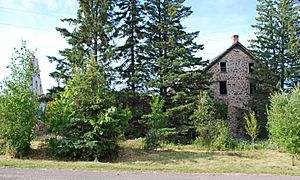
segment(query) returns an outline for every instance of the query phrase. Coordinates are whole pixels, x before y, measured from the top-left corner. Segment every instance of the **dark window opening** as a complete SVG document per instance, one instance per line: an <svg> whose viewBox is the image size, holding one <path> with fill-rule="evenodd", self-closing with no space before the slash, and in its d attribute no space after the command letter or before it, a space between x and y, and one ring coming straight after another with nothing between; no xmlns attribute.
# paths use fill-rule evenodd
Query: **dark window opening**
<svg viewBox="0 0 300 180"><path fill-rule="evenodd" d="M225 81L220 81L220 94L225 95L227 94L227 82Z"/></svg>
<svg viewBox="0 0 300 180"><path fill-rule="evenodd" d="M220 71L222 72L226 72L226 62L221 62L220 65Z"/></svg>
<svg viewBox="0 0 300 180"><path fill-rule="evenodd" d="M254 70L254 63L249 63L249 72L253 72Z"/></svg>
<svg viewBox="0 0 300 180"><path fill-rule="evenodd" d="M253 94L256 90L256 86L255 85L250 83L250 94Z"/></svg>

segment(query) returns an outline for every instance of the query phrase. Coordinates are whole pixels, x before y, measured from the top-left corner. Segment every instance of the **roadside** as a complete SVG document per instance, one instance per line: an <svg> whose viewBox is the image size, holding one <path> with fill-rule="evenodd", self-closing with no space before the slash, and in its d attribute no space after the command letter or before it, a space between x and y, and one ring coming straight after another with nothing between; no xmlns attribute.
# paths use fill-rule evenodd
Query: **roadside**
<svg viewBox="0 0 300 180"><path fill-rule="evenodd" d="M24 179L39 180L41 179L46 180L76 180L87 179L91 180L95 179L99 179L120 180L141 180L139 179L148 180L155 180L159 179L164 180L173 180L177 179L184 180L194 180L198 179L205 180L241 180L239 179L248 180L296 180L300 179L300 177L292 176L280 176L258 175L230 174L198 174L192 173L188 174L178 173L173 173L141 172L114 172L100 171L66 170L42 169L31 169L9 168L0 168L0 179L7 180L16 179L20 180Z"/></svg>

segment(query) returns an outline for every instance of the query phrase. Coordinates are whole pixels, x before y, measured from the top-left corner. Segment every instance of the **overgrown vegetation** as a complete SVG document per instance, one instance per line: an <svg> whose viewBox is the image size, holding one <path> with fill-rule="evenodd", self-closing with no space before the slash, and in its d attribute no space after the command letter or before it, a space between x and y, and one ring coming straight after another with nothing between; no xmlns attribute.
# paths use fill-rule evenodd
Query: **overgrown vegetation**
<svg viewBox="0 0 300 180"><path fill-rule="evenodd" d="M15 157L22 157L28 154L30 147L30 143L32 139L33 134L33 130L37 122L37 118L36 116L38 111L37 94L31 90L32 88L32 79L35 74L36 70L33 63L34 53L26 47L26 41L22 41L21 47L15 50L9 66L7 67L11 70L11 74L6 78L2 84L2 89L0 89L0 147L2 152L10 156Z"/></svg>
<svg viewBox="0 0 300 180"><path fill-rule="evenodd" d="M234 148L235 144L234 140L229 129L228 125L223 118L227 117L226 113L225 115L221 115L217 112L221 112L216 108L220 106L218 102L218 106L215 105L215 101L210 98L207 91L199 93L194 113L190 117L191 122L192 126L196 129L197 137L196 142L208 147L208 149L226 150Z"/></svg>
<svg viewBox="0 0 300 180"><path fill-rule="evenodd" d="M271 104L270 108L268 112L268 121L269 129L271 136L272 140L278 144L284 151L290 153L292 156L292 165L295 165L294 161L296 157L300 155L300 86L297 86L290 94L285 92L280 92L275 94L271 99Z"/></svg>
<svg viewBox="0 0 300 180"><path fill-rule="evenodd" d="M251 137L252 145L246 140L233 137L228 124L228 107L224 102L213 100L208 91L211 74L202 69L208 63L195 55L205 46L195 42L199 32L187 32L181 22L192 14L191 8L184 5L184 1L156 0L143 1L139 0L108 1L94 0L87 1L79 0L79 7L76 18L68 18L61 20L70 24L71 28L57 28L70 46L59 52L63 58L49 57L49 61L55 63L57 69L49 75L59 82L47 95L48 103L47 110L43 120L50 128L48 146L53 155L61 159L105 161L114 161L120 152L119 143L126 138L144 138L142 147L149 152L158 152L166 146L180 148L191 147L202 150L223 151L269 148L269 141L253 143L257 139L267 139L269 131L273 141L284 150L296 156L300 153L299 87L290 93L277 93L270 100L269 96L280 88L292 89L299 81L299 20L299 13L296 7L296 0L260 0L257 9L258 13L257 24L252 27L257 28L256 39L251 41L251 48L256 58L255 68L249 79L250 83L255 85L249 106L258 114L251 113L245 116L246 126L239 127L243 135L247 134ZM30 89L34 68L30 66L33 54L23 43L21 50L17 51L10 66L12 73L4 82L0 94L0 147L2 152L17 157L22 157L28 153L37 114L37 97ZM268 115L266 109L271 104ZM116 44L116 40L125 43ZM165 153L168 157L174 153ZM140 149L141 154L147 152Z"/></svg>
<svg viewBox="0 0 300 180"><path fill-rule="evenodd" d="M246 134L250 136L251 137L251 141L254 148L254 142L258 135L259 131L259 126L256 119L255 114L255 112L254 111L250 111L249 114L249 116L246 112L245 115L246 124L245 126Z"/></svg>
<svg viewBox="0 0 300 180"><path fill-rule="evenodd" d="M150 102L151 109L151 113L142 117L144 118L146 124L148 125L149 131L146 136L145 140L145 144L144 148L147 149L154 149L160 146L161 141L165 139L164 138L165 134L168 129L166 128L167 124L167 114L163 111L164 103L164 102L165 101L161 100L160 96L155 96L155 94L151 103Z"/></svg>
<svg viewBox="0 0 300 180"><path fill-rule="evenodd" d="M101 76L99 66L92 59L86 69L82 71L78 70L72 79L68 81L66 89L59 99L55 99L49 107L46 113L47 120L45 121L50 125L50 129L57 136L49 141L49 145L54 154L61 157L68 157L72 159L95 160L112 159L117 156L118 147L117 142L122 138L129 119L130 119L130 112L113 106L113 100L105 86L103 76Z"/></svg>

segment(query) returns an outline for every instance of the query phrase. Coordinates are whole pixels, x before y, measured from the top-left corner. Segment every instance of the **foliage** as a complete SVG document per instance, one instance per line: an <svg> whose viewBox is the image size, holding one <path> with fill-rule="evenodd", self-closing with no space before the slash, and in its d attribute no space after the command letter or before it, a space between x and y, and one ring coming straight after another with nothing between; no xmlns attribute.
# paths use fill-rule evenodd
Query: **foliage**
<svg viewBox="0 0 300 180"><path fill-rule="evenodd" d="M63 91L67 82L73 75L77 68L85 68L89 64L89 60L93 59L100 65L105 76L105 80L108 86L114 74L111 71L111 59L113 55L112 48L112 40L115 27L115 22L112 20L113 8L115 4L115 0L92 0L88 1L84 0L78 0L79 7L76 18L65 18L60 21L68 23L69 28L55 28L66 40L70 47L67 48L60 51L60 55L64 58L48 57L50 62L56 64L56 70L49 75L57 81L58 86L51 89L51 95L50 99L57 97L57 93Z"/></svg>
<svg viewBox="0 0 300 180"><path fill-rule="evenodd" d="M216 122L216 126L215 127L217 131L217 132L212 142L212 148L214 149L223 151L228 150L233 150L237 146L237 142L236 141L233 137L227 123L225 121L221 120L221 121Z"/></svg>
<svg viewBox="0 0 300 180"><path fill-rule="evenodd" d="M128 111L120 109L113 107L111 107L103 113L99 115L99 119L90 120L89 124L83 124L90 126L90 130L79 134L81 136L68 136L61 139L50 139L49 146L55 156L62 157L67 157L72 159L91 160L110 160L118 156L118 142L122 137L125 128L127 124L127 120L129 119L130 115Z"/></svg>
<svg viewBox="0 0 300 180"><path fill-rule="evenodd" d="M294 160L294 156L300 155L300 86L298 86L289 94L283 92L274 94L271 98L271 105L268 111L268 121L269 129L271 136L272 140L276 143L285 151L292 154ZM291 164L294 164L293 160Z"/></svg>
<svg viewBox="0 0 300 180"><path fill-rule="evenodd" d="M128 108L132 113L132 117L129 122L128 127L125 132L125 137L128 139L132 139L145 136L147 132L147 126L145 122L143 122L142 117L143 115L148 114L151 112L150 105L149 103L151 99L148 95L142 95L138 92L134 92L131 90L123 89L125 90L120 91L116 93L116 101L120 106L124 108Z"/></svg>
<svg viewBox="0 0 300 180"><path fill-rule="evenodd" d="M267 139L268 135L267 128L267 108L270 104L270 98L269 100L270 95L279 90L278 84L279 78L267 65L260 62L256 62L254 70L251 73L250 79L250 84L255 85L251 95L251 100L250 98L249 106L252 110L256 112L256 117L259 127L260 125L260 130L258 136L261 139ZM241 119L244 118L245 117L241 117Z"/></svg>
<svg viewBox="0 0 300 180"><path fill-rule="evenodd" d="M220 102L216 103L218 105L216 106L213 100L209 96L207 90L199 94L198 98L194 112L190 117L192 127L194 127L197 133L198 137L198 141L200 141L202 145L206 146L210 149L212 145L213 147L220 150L223 149L231 148L234 146L234 142L227 124L222 119L218 119L218 118L226 115L219 115L216 112L217 108L222 107Z"/></svg>
<svg viewBox="0 0 300 180"><path fill-rule="evenodd" d="M251 137L251 140L254 147L254 142L258 135L259 131L259 126L256 119L255 114L255 112L251 110L249 115L245 113L245 117L246 123L245 127L246 133L247 134Z"/></svg>
<svg viewBox="0 0 300 180"><path fill-rule="evenodd" d="M73 78L69 81L66 89L59 99L55 100L48 108L46 117L48 117L46 122L49 124L51 129L59 138L51 139L49 145L54 154L61 157L67 157L73 159L96 160L108 160L116 157L118 148L117 141L121 139L131 115L128 110L113 107L113 100L107 89L106 90L104 79L99 65L93 60L91 60L86 71L78 70L75 74Z"/></svg>
<svg viewBox="0 0 300 180"><path fill-rule="evenodd" d="M3 152L14 157L22 157L28 154L30 148L30 144L32 137L32 133L37 121L36 117L38 109L37 94L31 90L32 82L33 77L35 72L35 68L32 63L34 56L33 52L26 47L26 43L24 40L21 45L20 49L15 49L13 57L9 66L8 66L11 71L10 76L4 80L3 84L3 88L0 94L0 147Z"/></svg>
<svg viewBox="0 0 300 180"><path fill-rule="evenodd" d="M207 87L209 75L200 69L207 64L207 61L203 61L201 57L196 57L195 53L203 49L203 45L198 44L194 41L199 32L195 32L187 33L182 23L182 19L189 17L192 13L191 8L184 5L184 1L156 0L150 0L145 2L145 8L147 17L145 37L145 42L147 45L146 52L151 74L150 88L158 92L165 102L164 110L168 113L168 128L176 128L177 134L173 141L181 142L188 141L190 134L189 135L190 130L188 125L189 121L189 117L193 112L193 105L199 92Z"/></svg>
<svg viewBox="0 0 300 180"><path fill-rule="evenodd" d="M257 60L270 68L273 73L278 77L278 81L277 81L282 89L292 87L299 82L299 73L296 71L299 69L300 45L300 25L299 0L258 0L259 3L257 7L258 16L256 19L257 23L251 27L256 28L256 39L251 40L251 48L256 56Z"/></svg>
<svg viewBox="0 0 300 180"><path fill-rule="evenodd" d="M163 110L164 104L164 100L161 99L160 96L153 95L153 98L150 104L151 108L151 113L147 115L143 116L150 130L146 136L145 141L145 149L154 149L160 145L160 141L163 140L164 133L167 121L167 116L165 112Z"/></svg>
<svg viewBox="0 0 300 180"><path fill-rule="evenodd" d="M251 83L257 87L252 95L250 105L251 109L257 112L256 115L258 121L261 129L259 137L266 138L268 134L266 124L267 126L267 118L266 107L270 105L269 96L274 92L278 91L279 87L283 89L290 89L298 83L300 79L298 71L300 67L299 61L300 53L299 49L300 45L300 25L299 0L258 0L256 23L252 27L256 30L255 34L256 38L250 41L250 48L255 56L256 63L254 71L251 74Z"/></svg>
<svg viewBox="0 0 300 180"><path fill-rule="evenodd" d="M117 2L118 9L115 13L115 18L118 23L119 21L119 26L116 27L118 36L118 38L124 40L124 43L116 48L116 58L120 65L115 69L118 71L121 78L120 84L124 84L126 81L126 89L129 89L134 92L138 92L147 90L147 83L150 79L150 73L151 71L148 66L148 63L145 57L145 45L144 41L145 31L145 16L144 7L140 0L125 0Z"/></svg>

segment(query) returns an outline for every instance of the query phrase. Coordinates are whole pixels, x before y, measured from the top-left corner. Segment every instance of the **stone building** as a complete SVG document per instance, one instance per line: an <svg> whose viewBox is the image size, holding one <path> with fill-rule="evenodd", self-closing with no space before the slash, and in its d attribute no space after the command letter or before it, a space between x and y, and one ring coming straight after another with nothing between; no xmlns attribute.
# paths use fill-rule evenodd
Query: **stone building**
<svg viewBox="0 0 300 180"><path fill-rule="evenodd" d="M205 69L208 72L214 73L211 79L213 82L211 88L214 98L219 100L223 100L227 104L228 108L228 115L229 123L231 127L232 131L238 135L240 134L240 127L239 118L241 115L241 110L248 109L249 100L250 100L252 91L254 90L254 86L251 85L249 81L250 72L254 69L254 57L238 40L239 36L237 35L232 36L233 44L226 50L214 59Z"/></svg>

